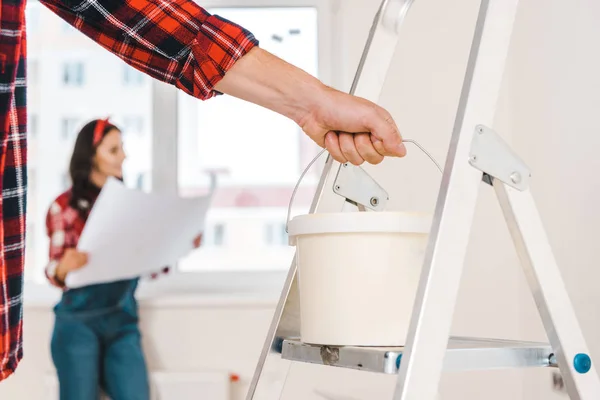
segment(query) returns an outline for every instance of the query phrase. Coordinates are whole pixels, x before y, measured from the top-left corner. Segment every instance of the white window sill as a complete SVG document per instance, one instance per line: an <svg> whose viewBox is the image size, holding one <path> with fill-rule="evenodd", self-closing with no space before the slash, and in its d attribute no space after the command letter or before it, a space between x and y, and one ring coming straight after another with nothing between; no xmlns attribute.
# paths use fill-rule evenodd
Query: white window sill
<svg viewBox="0 0 600 400"><path fill-rule="evenodd" d="M251 271L235 272L194 272L180 273L163 276L156 280L142 280L137 291L140 307L158 308L187 307L264 307L273 308L277 303L288 271ZM38 284L31 282L25 283L24 302L25 308L34 309L51 309L60 299L61 291L46 284Z"/></svg>

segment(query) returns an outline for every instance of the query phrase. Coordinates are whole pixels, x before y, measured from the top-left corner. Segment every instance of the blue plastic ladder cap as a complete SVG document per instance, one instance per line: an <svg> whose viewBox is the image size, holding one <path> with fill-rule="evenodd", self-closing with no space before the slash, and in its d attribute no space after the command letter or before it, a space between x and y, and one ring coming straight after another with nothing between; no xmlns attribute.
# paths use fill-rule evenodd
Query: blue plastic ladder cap
<svg viewBox="0 0 600 400"><path fill-rule="evenodd" d="M588 354L579 353L581 354L577 354L574 358L574 367L577 372L581 374L584 374L590 371L592 363L591 359Z"/></svg>
<svg viewBox="0 0 600 400"><path fill-rule="evenodd" d="M402 357L402 354L398 355L398 356L396 360L396 366L399 370Z"/></svg>

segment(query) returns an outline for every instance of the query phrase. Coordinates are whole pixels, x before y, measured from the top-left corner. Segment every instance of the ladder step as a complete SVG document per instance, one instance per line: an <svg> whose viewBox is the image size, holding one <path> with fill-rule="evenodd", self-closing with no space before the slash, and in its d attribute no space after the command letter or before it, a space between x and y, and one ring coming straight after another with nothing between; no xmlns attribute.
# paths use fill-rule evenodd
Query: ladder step
<svg viewBox="0 0 600 400"><path fill-rule="evenodd" d="M510 340L457 337L450 337L448 348L444 361L444 371L459 371L533 367L556 367L551 347L544 343L516 341ZM286 339L282 342L281 353L282 358L292 361L301 362L389 374L397 374L403 351L403 347L357 347L351 346L337 347L306 344L294 339Z"/></svg>

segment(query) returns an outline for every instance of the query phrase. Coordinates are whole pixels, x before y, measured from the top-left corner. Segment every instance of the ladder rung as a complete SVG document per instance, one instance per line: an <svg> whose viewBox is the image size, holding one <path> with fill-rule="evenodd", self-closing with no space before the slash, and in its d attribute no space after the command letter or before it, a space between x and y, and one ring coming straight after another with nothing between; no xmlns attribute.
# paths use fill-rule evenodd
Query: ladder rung
<svg viewBox="0 0 600 400"><path fill-rule="evenodd" d="M544 343L505 340L458 337L452 337L449 341L448 349L444 361L444 371L460 371L527 367L554 367L551 347ZM281 348L282 358L293 361L333 366L387 374L396 374L404 347L359 347L349 346L343 347L325 346L306 344L294 339L285 339Z"/></svg>

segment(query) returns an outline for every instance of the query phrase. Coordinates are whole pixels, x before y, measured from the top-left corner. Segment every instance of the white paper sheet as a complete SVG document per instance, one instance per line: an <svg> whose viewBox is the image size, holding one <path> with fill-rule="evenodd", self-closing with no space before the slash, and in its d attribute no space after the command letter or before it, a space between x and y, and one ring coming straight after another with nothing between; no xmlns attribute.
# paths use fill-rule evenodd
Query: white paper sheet
<svg viewBox="0 0 600 400"><path fill-rule="evenodd" d="M104 186L91 212L78 244L78 250L88 253L88 264L78 270L67 274L66 283L71 288L149 275L165 267L173 264L192 250L194 238L204 230L206 214L209 208L214 186L209 195L195 198L182 198L175 195L148 193L126 188L120 181L110 178Z"/></svg>

